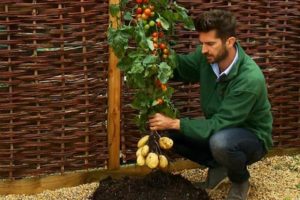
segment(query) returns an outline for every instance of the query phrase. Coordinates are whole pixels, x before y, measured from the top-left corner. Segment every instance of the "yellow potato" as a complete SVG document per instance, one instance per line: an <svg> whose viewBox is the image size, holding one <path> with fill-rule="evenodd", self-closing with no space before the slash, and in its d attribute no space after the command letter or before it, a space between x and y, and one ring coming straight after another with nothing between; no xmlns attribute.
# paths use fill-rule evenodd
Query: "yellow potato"
<svg viewBox="0 0 300 200"><path fill-rule="evenodd" d="M147 143L149 139L149 135L145 135L145 136L141 138L138 142L137 147L139 148L143 146Z"/></svg>
<svg viewBox="0 0 300 200"><path fill-rule="evenodd" d="M149 152L149 148L150 149L148 145L143 145L145 146L141 147L141 155L145 157L146 157Z"/></svg>
<svg viewBox="0 0 300 200"><path fill-rule="evenodd" d="M145 165L145 158L141 155L140 154L137 158L137 165L141 166Z"/></svg>
<svg viewBox="0 0 300 200"><path fill-rule="evenodd" d="M157 167L159 163L158 155L152 152L151 153L150 152L146 158L146 164L149 168L153 169Z"/></svg>
<svg viewBox="0 0 300 200"><path fill-rule="evenodd" d="M162 168L166 168L168 166L168 162L167 158L163 155L159 155L159 167Z"/></svg>
<svg viewBox="0 0 300 200"><path fill-rule="evenodd" d="M138 149L136 152L136 157L139 157L137 156L142 155L141 151L142 153L142 148L143 147L139 148Z"/></svg>
<svg viewBox="0 0 300 200"><path fill-rule="evenodd" d="M163 137L159 138L159 146L163 149L170 149L173 145L173 140L167 137Z"/></svg>

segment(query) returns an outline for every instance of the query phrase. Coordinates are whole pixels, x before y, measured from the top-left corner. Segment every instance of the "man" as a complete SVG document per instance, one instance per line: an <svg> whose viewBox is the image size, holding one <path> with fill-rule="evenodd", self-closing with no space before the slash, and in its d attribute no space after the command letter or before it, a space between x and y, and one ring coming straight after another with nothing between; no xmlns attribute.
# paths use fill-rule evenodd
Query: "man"
<svg viewBox="0 0 300 200"><path fill-rule="evenodd" d="M207 189L214 189L228 176L232 184L227 196L227 200L239 199L246 200L250 189L249 179L250 175L247 166L261 159L272 145L271 133L272 129L272 119L265 81L263 74L258 66L244 51L236 39L236 19L230 12L221 10L214 10L203 13L196 21L195 26L199 34L200 46L193 52L187 55L178 55L178 66L174 72L174 80L200 83L201 104L205 119L191 119L187 118L173 119L156 112L149 120L150 130L170 130L170 136L174 141L174 151L187 158L209 167L208 176L204 183L199 183L199 187Z"/></svg>

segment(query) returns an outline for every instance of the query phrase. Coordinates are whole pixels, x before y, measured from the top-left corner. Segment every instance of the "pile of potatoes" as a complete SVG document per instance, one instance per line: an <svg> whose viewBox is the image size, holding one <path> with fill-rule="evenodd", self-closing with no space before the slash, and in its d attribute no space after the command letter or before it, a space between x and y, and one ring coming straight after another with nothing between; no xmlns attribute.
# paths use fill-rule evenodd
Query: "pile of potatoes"
<svg viewBox="0 0 300 200"><path fill-rule="evenodd" d="M159 168L166 168L168 165L168 160L165 155L154 153L156 152L151 152L148 143L150 136L151 135L146 135L139 140L137 145L138 149L136 153L137 159L137 165L142 166L146 165L147 166L152 169ZM173 140L167 137L161 137L158 139L158 143L160 148L165 150L170 149L173 145Z"/></svg>

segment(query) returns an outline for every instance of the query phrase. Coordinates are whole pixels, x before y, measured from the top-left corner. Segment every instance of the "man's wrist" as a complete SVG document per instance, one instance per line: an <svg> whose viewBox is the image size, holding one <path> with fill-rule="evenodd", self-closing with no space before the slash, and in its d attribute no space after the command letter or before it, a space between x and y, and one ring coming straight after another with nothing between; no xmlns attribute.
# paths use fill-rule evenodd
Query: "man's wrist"
<svg viewBox="0 0 300 200"><path fill-rule="evenodd" d="M172 129L176 130L180 130L180 119L174 119L172 123Z"/></svg>

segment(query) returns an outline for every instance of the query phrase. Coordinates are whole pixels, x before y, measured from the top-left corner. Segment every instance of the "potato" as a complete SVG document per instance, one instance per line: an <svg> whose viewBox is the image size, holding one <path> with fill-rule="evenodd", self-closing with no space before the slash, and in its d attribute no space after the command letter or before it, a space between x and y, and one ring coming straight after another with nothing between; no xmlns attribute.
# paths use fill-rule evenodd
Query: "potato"
<svg viewBox="0 0 300 200"><path fill-rule="evenodd" d="M138 142L137 147L139 148L143 146L147 143L149 139L149 135L145 135L145 136L141 138Z"/></svg>
<svg viewBox="0 0 300 200"><path fill-rule="evenodd" d="M146 157L149 152L149 148L150 149L148 145L143 145L145 146L141 147L141 155L145 157Z"/></svg>
<svg viewBox="0 0 300 200"><path fill-rule="evenodd" d="M137 165L142 166L146 165L145 164L145 158L141 155L140 154L137 158Z"/></svg>
<svg viewBox="0 0 300 200"><path fill-rule="evenodd" d="M173 140L167 137L163 137L159 138L159 146L163 149L170 149L173 145Z"/></svg>
<svg viewBox="0 0 300 200"><path fill-rule="evenodd" d="M142 155L141 150L142 152L142 148L143 147L139 148L138 149L136 152L136 157L139 157L137 156Z"/></svg>
<svg viewBox="0 0 300 200"><path fill-rule="evenodd" d="M166 168L168 166L168 162L167 158L163 155L159 155L159 167L162 168Z"/></svg>
<svg viewBox="0 0 300 200"><path fill-rule="evenodd" d="M158 155L156 153L150 152L146 158L146 164L149 168L153 169L157 167L159 163Z"/></svg>

